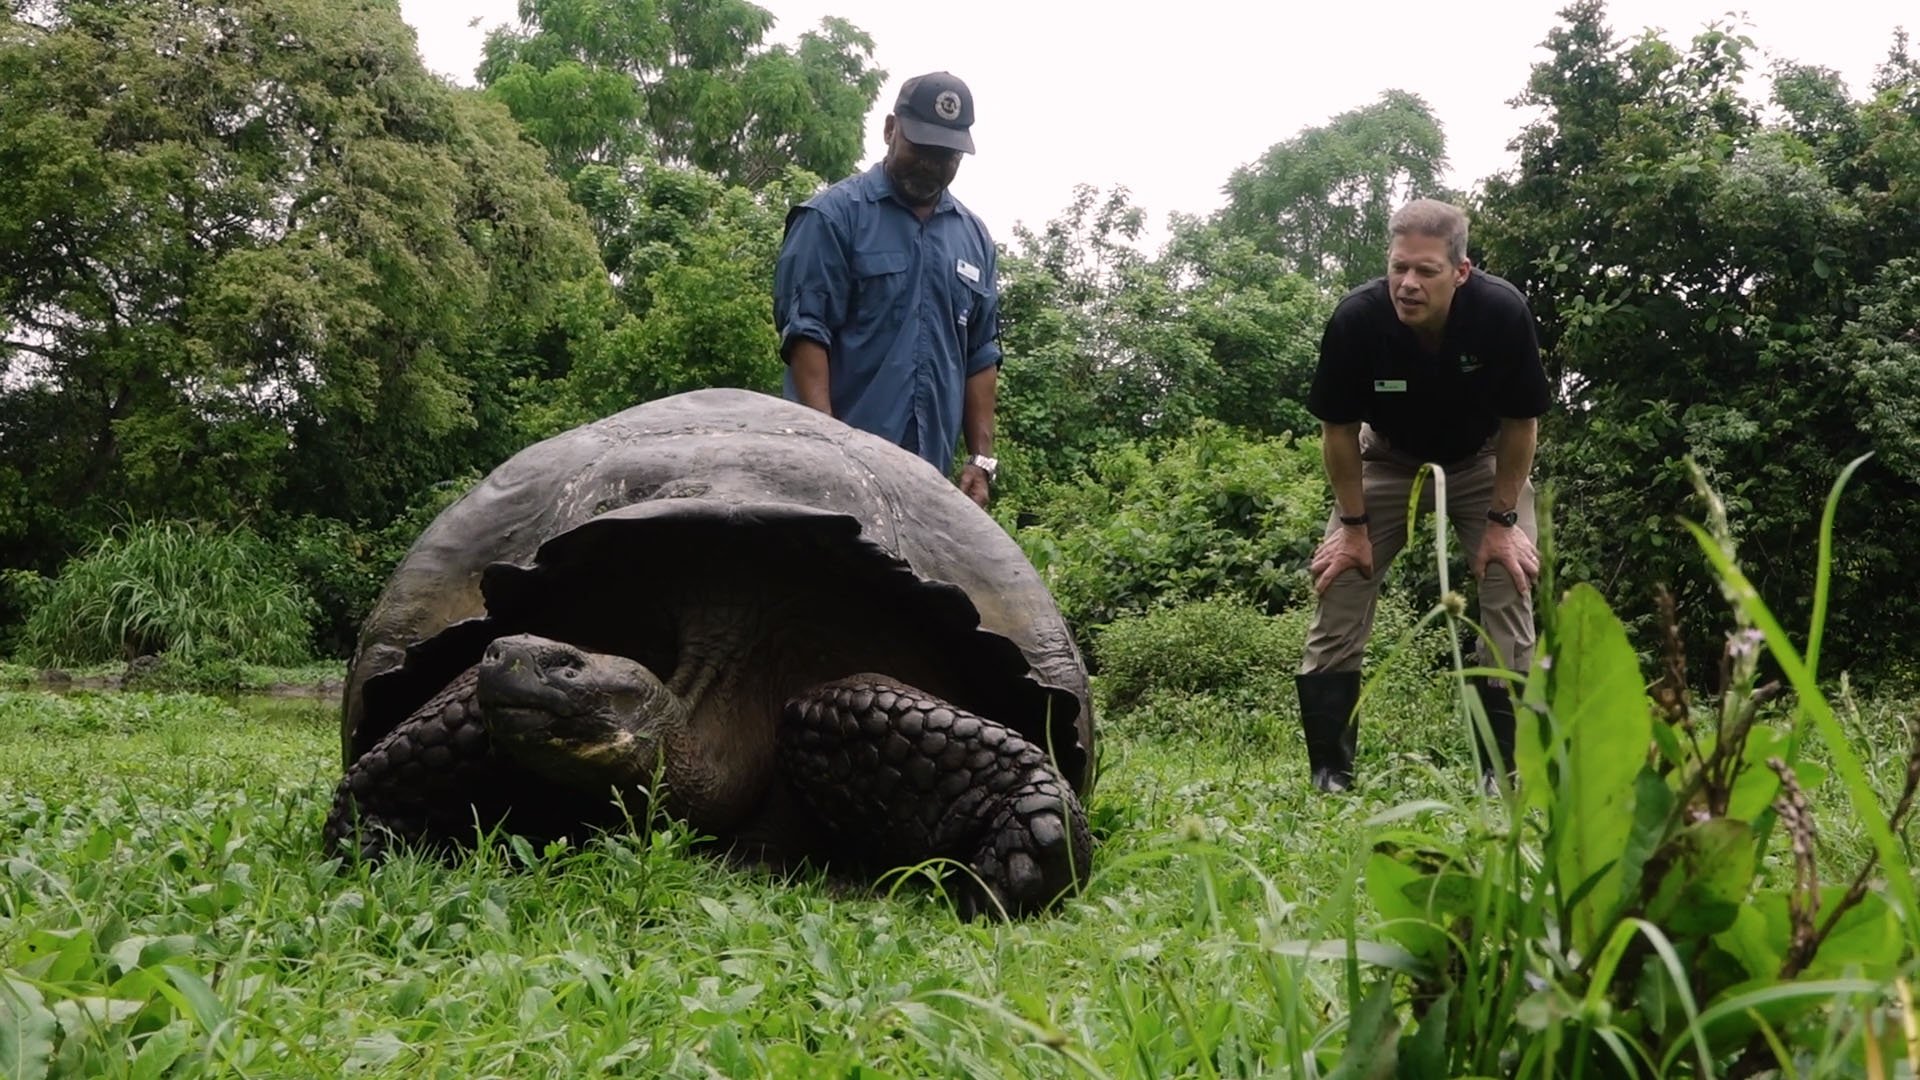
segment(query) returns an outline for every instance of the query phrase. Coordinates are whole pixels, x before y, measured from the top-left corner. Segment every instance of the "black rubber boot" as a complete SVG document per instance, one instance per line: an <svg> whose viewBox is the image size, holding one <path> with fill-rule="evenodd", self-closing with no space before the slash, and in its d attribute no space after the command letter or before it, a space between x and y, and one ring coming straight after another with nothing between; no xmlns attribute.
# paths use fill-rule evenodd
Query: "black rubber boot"
<svg viewBox="0 0 1920 1080"><path fill-rule="evenodd" d="M1488 725L1492 730L1497 750L1510 781L1516 774L1515 749L1515 714L1511 698L1505 682L1497 679L1483 678L1474 680L1473 684L1487 715ZM1485 746L1483 738L1476 723L1475 740L1476 758L1481 770L1484 785L1490 791L1497 789L1494 773L1495 766Z"/></svg>
<svg viewBox="0 0 1920 1080"><path fill-rule="evenodd" d="M1355 714L1361 687L1361 673L1356 672L1329 672L1295 675L1302 721L1313 785L1319 790L1329 792L1345 791L1352 786L1354 758L1357 740L1358 718Z"/></svg>

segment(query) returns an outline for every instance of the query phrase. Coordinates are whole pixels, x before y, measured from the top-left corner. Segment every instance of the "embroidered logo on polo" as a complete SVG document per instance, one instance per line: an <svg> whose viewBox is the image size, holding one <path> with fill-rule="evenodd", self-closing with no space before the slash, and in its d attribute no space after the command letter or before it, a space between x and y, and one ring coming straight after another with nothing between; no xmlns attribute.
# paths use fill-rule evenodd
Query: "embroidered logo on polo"
<svg viewBox="0 0 1920 1080"><path fill-rule="evenodd" d="M1481 369L1483 362L1475 357L1464 353L1459 357L1458 370L1461 374L1469 374Z"/></svg>
<svg viewBox="0 0 1920 1080"><path fill-rule="evenodd" d="M942 120L953 121L959 117L961 110L961 103L959 95L955 91L947 90L941 92L936 98L934 104L934 111Z"/></svg>
<svg viewBox="0 0 1920 1080"><path fill-rule="evenodd" d="M1405 392L1407 388L1407 381L1403 379L1379 379L1374 381L1373 387L1376 392Z"/></svg>

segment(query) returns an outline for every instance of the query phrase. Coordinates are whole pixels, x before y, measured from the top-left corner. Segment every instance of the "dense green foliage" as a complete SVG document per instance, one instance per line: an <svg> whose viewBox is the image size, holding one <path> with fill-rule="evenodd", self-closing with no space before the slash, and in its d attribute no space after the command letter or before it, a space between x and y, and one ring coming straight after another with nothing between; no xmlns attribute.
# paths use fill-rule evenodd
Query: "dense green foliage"
<svg viewBox="0 0 1920 1080"><path fill-rule="evenodd" d="M1857 740L1817 681L1830 562L1819 561L1812 629L1804 643L1786 633L1740 566L1726 505L1694 466L1691 478L1707 511L1705 525L1686 523L1732 610L1725 692L1711 706L1695 702L1671 598L1663 613L1665 648L1651 685L1619 621L1590 584L1573 584L1543 613L1542 660L1528 673L1516 731L1516 771L1501 783L1506 818L1464 842L1412 820L1383 823L1364 872L1385 947L1366 960L1378 973L1352 1024L1383 1039L1375 1059L1398 1057L1401 1075L1649 1076L1886 1075L1889 1062L1920 1064L1920 1050L1900 1021L1920 946L1914 879L1903 840L1920 792L1920 723L1907 719L1905 737ZM1821 838L1825 790L1867 834L1871 850L1848 858L1838 885ZM1789 711L1768 707L1781 688L1757 676L1763 651L1779 665L1796 696ZM1846 468L1824 506L1820 535L1829 540L1840 491L1861 461ZM1408 989L1410 1025L1395 1010L1395 990ZM1485 720L1476 698L1461 698L1471 724Z"/></svg>
<svg viewBox="0 0 1920 1080"><path fill-rule="evenodd" d="M1298 602L1306 590L1305 576L1293 563L1314 541L1321 481L1317 445L1285 438L1252 439L1207 420L1187 436L1167 441L1155 454L1132 442L1098 453L1077 482L1048 485L1033 496L1018 535L1029 558L1041 572L1070 623L1085 636L1118 618L1141 614L1156 606L1217 597L1237 599L1275 613Z"/></svg>
<svg viewBox="0 0 1920 1080"><path fill-rule="evenodd" d="M1740 91L1752 43L1726 29L1710 29L1682 48L1652 36L1616 39L1593 0L1570 7L1519 102L1543 111L1516 139L1517 167L1477 193L1484 262L1533 297L1561 402L1542 431L1541 472L1560 486L1568 574L1597 584L1649 636L1654 581L1669 582L1686 610L1714 595L1712 580L1668 527L1694 496L1681 461L1696 458L1736 511L1742 553L1755 580L1791 624L1805 624L1822 490L1855 455L1874 451L1841 518L1831 644L1840 665L1868 675L1908 665L1905 635L1886 631L1920 619L1920 594L1908 582L1920 539L1893 508L1920 501L1913 418L1920 395L1919 307L1912 260L1920 248L1920 69L1898 38L1867 97L1856 101L1829 70L1789 63L1773 72L1774 121ZM1712 628L1688 630L1698 648L1711 642Z"/></svg>
<svg viewBox="0 0 1920 1080"><path fill-rule="evenodd" d="M10 13L0 34L0 460L6 462L0 512L0 562L49 571L114 520L197 516L228 524L276 513L385 524L427 486L517 449L529 435L513 421L526 385L565 369L567 320L608 292L583 218L503 108L429 76L391 4L254 0L220 5L65 0Z"/></svg>
<svg viewBox="0 0 1920 1080"><path fill-rule="evenodd" d="M595 419L642 401L705 386L730 386L779 393L782 371L771 314L772 279L787 207L809 196L818 179L796 169L754 191L726 184L699 170L648 164L626 174L605 166L590 167L575 181L575 190L597 223L604 257L629 314L589 350L581 349L567 379L557 387L560 410L547 426L555 430Z"/></svg>
<svg viewBox="0 0 1920 1080"><path fill-rule="evenodd" d="M245 527L226 532L180 523L115 528L81 556L68 563L38 598L16 646L21 660L52 665L90 664L162 653L189 663L218 658L240 663L292 665L309 655L313 604L276 553Z"/></svg>
<svg viewBox="0 0 1920 1080"><path fill-rule="evenodd" d="M542 0L489 38L478 91L459 91L425 75L390 4L319 8L304 0L57 2L11 7L0 57L0 565L50 576L115 522L195 518L252 528L281 550L319 606L311 649L338 657L411 533L446 497L527 442L642 400L708 384L778 390L768 289L786 208L854 167L883 73L862 30L831 18L790 46L767 45L771 15L741 0L616 6ZM1621 613L1641 654L1654 648L1653 585L1667 582L1690 610L1713 586L1666 527L1693 499L1679 462L1693 456L1733 504L1747 563L1790 621L1805 618L1817 487L1860 451L1875 451L1841 520L1830 654L1860 679L1913 675L1898 638L1879 629L1920 616L1902 571L1920 556L1891 507L1919 496L1920 353L1909 332L1920 316L1920 205L1905 178L1920 168L1920 74L1900 38L1864 98L1815 65L1773 71L1771 110L1741 95L1748 43L1720 29L1678 46L1657 35L1616 38L1597 2L1568 7L1520 101L1540 112L1514 139L1514 168L1473 192L1476 257L1534 298L1560 399L1545 425L1539 476L1560 498L1563 571L1595 585ZM1006 232L998 516L1059 581L1086 643L1105 620L1163 603L1237 594L1276 614L1305 599L1299 578L1324 501L1304 400L1323 318L1341 290L1377 271L1384 214L1406 195L1435 192L1445 136L1424 101L1396 90L1287 137L1225 179L1227 206L1210 220L1175 215L1164 248L1140 250L1141 211L1123 189L1084 188L1053 222ZM1132 479L1188 459L1197 436L1230 462L1266 439L1297 440L1294 463L1197 470L1151 496ZM28 612L26 591L0 587L0 633L17 635ZM1220 520L1191 537L1192 511L1212 499ZM1435 582L1417 565L1399 577L1416 594ZM1695 648L1711 647L1712 627L1686 627Z"/></svg>
<svg viewBox="0 0 1920 1080"><path fill-rule="evenodd" d="M1096 682L1101 729L1177 742L1237 744L1262 753L1290 755L1298 739L1300 715L1293 679L1311 621L1311 607L1299 606L1273 616L1237 598L1216 596L1119 618L1101 627L1092 652L1101 673ZM1370 689L1362 720L1363 740L1372 745L1377 727L1405 715L1441 717L1449 712L1447 683L1435 677L1436 660L1449 652L1444 632L1411 608L1403 595L1395 591L1382 598L1367 651ZM1439 758L1449 757L1449 747L1428 747Z"/></svg>
<svg viewBox="0 0 1920 1080"><path fill-rule="evenodd" d="M871 66L873 39L846 20L828 17L801 37L797 48L762 43L775 22L770 12L745 0L687 0L610 4L586 0L521 0L519 26L498 28L488 35L477 77L550 153L558 173L569 180L592 164L622 168L639 159L688 166L714 174L726 183L754 189L783 176L791 166L837 178L853 170L864 142L865 122L887 73Z"/></svg>
<svg viewBox="0 0 1920 1080"><path fill-rule="evenodd" d="M1327 281L1344 290L1381 274L1383 239L1393 210L1416 196L1451 198L1437 183L1446 163L1444 135L1440 124L1422 98L1392 89L1373 104L1335 116L1323 127L1311 128L1270 148L1259 160L1235 170L1224 187L1229 201L1219 216L1226 229L1281 257L1292 272Z"/></svg>

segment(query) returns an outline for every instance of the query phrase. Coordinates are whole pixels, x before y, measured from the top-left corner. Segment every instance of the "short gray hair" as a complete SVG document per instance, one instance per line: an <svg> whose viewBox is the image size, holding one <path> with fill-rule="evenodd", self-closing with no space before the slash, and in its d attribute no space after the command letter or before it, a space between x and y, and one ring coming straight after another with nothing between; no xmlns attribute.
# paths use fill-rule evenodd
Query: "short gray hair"
<svg viewBox="0 0 1920 1080"><path fill-rule="evenodd" d="M1439 200L1423 198L1412 201L1395 212L1390 219L1389 228L1390 238L1410 234L1441 238L1446 241L1448 258L1451 264L1457 265L1466 258L1468 239L1468 218L1460 207Z"/></svg>

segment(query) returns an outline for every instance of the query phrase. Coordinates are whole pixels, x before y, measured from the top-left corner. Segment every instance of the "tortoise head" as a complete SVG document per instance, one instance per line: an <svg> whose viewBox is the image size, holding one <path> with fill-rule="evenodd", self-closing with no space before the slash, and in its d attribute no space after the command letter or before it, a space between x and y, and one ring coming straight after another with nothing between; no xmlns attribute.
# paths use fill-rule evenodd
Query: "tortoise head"
<svg viewBox="0 0 1920 1080"><path fill-rule="evenodd" d="M650 784L661 754L685 728L686 713L678 699L644 665L622 656L591 652L541 636L521 634L496 638L486 648L478 668L477 703L496 752L520 762L553 782L577 788Z"/></svg>

